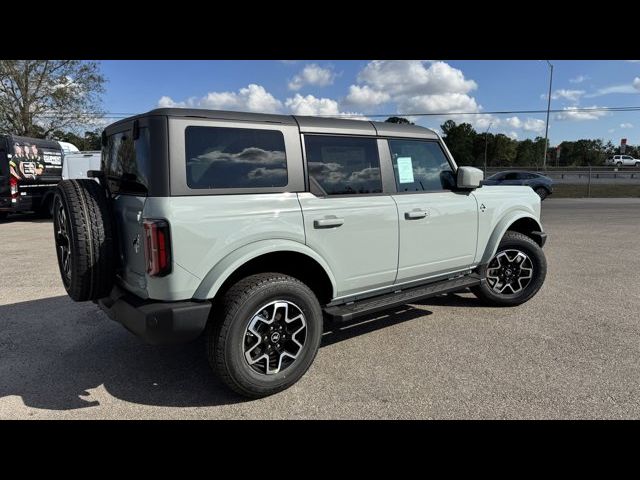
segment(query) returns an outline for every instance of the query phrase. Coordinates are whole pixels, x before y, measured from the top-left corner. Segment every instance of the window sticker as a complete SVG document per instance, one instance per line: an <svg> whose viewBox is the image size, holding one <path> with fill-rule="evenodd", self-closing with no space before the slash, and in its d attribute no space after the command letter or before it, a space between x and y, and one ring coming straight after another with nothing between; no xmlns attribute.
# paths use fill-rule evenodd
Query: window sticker
<svg viewBox="0 0 640 480"><path fill-rule="evenodd" d="M398 157L397 160L399 183L413 183L414 179L412 163L411 157Z"/></svg>

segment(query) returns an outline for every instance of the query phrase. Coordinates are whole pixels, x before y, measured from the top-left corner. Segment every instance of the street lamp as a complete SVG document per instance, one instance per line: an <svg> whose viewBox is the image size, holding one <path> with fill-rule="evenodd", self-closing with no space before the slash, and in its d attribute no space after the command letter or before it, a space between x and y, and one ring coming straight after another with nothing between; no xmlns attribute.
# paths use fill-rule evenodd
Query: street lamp
<svg viewBox="0 0 640 480"><path fill-rule="evenodd" d="M484 170L485 176L486 178L487 170L487 156L488 138L488 134L489 130L491 127L493 122L491 122L485 132L485 144L484 163Z"/></svg>
<svg viewBox="0 0 640 480"><path fill-rule="evenodd" d="M543 154L543 170L547 171L546 170L546 162L548 147L548 134L549 122L550 106L552 87L553 70L553 66L547 59L546 61L550 68L550 76L548 98L548 105L546 118L545 139L545 148Z"/></svg>

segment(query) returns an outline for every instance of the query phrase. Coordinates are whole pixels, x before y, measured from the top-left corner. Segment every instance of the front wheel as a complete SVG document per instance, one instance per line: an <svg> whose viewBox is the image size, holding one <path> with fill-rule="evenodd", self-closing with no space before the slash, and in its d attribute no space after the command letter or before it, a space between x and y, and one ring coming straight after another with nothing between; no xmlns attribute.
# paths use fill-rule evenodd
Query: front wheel
<svg viewBox="0 0 640 480"><path fill-rule="evenodd" d="M317 298L307 286L295 278L279 273L263 273L250 276L238 282L227 291L222 301L220 319L212 318L207 329L207 355L212 368L227 385L239 394L252 398L264 397L286 389L298 381L306 372L316 356L322 335L322 312Z"/></svg>
<svg viewBox="0 0 640 480"><path fill-rule="evenodd" d="M538 292L545 280L547 268L546 259L542 250L538 244L529 237L521 233L513 231L507 231L500 243L495 254L488 264L482 266L479 272L484 280L481 285L472 288L472 292L485 303L496 306L514 306L519 305L529 300Z"/></svg>
<svg viewBox="0 0 640 480"><path fill-rule="evenodd" d="M622 162L617 162L616 165L617 167L621 167L623 165Z"/></svg>
<svg viewBox="0 0 640 480"><path fill-rule="evenodd" d="M640 167L640 162L636 162L635 165L635 167Z"/></svg>

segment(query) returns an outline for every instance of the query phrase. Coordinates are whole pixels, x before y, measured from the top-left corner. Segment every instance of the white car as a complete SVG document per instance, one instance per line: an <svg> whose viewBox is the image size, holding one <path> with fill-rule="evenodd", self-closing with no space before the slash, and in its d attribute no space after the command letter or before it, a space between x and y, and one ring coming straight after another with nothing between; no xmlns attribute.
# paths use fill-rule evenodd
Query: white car
<svg viewBox="0 0 640 480"><path fill-rule="evenodd" d="M69 153L65 154L64 157L62 171L62 180L75 179L84 179L88 178L87 171L92 170L100 170L101 155L101 151L84 151L86 152Z"/></svg>
<svg viewBox="0 0 640 480"><path fill-rule="evenodd" d="M640 167L640 159L636 159L629 155L615 155L605 161L606 165L612 165L620 167L621 166L633 166Z"/></svg>

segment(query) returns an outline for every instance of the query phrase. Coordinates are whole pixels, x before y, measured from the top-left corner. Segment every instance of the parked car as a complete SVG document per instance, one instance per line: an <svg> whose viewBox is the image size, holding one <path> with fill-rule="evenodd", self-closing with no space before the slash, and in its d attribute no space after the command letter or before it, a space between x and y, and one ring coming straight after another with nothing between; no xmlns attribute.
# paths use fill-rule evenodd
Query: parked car
<svg viewBox="0 0 640 480"><path fill-rule="evenodd" d="M629 155L615 155L612 157L608 158L605 162L606 165L619 166L617 167L624 166L631 166L640 167L640 159L637 159Z"/></svg>
<svg viewBox="0 0 640 480"><path fill-rule="evenodd" d="M61 179L63 152L58 142L53 141L13 135L0 135L0 221L5 219L11 212L35 211L44 216L50 215L52 204L54 188Z"/></svg>
<svg viewBox="0 0 640 480"><path fill-rule="evenodd" d="M58 141L58 143L63 151L64 156L65 155L73 153L76 153L80 151L74 144L67 142L62 141Z"/></svg>
<svg viewBox="0 0 640 480"><path fill-rule="evenodd" d="M546 237L540 222L541 199L529 188L482 186L482 170L457 165L437 132L419 126L354 120L174 108L160 109L116 122L104 130L101 170L88 175L101 180L63 180L55 195L54 235L62 284L74 301L95 301L112 318L149 343L186 342L204 334L210 364L224 382L236 392L249 397L262 397L286 389L302 377L313 361L321 341L324 316L340 322L444 293L470 289L483 301L496 306L516 306L534 297L546 279L546 260L542 250Z"/></svg>
<svg viewBox="0 0 640 480"><path fill-rule="evenodd" d="M522 171L504 171L494 174L483 181L483 185L526 185L532 188L539 196L543 200L549 195L553 193L553 179L538 173Z"/></svg>
<svg viewBox="0 0 640 480"><path fill-rule="evenodd" d="M87 172L93 170L100 170L101 158L101 151L83 151L85 152L69 153L65 154L64 159L62 173L62 180L73 179L88 179Z"/></svg>

